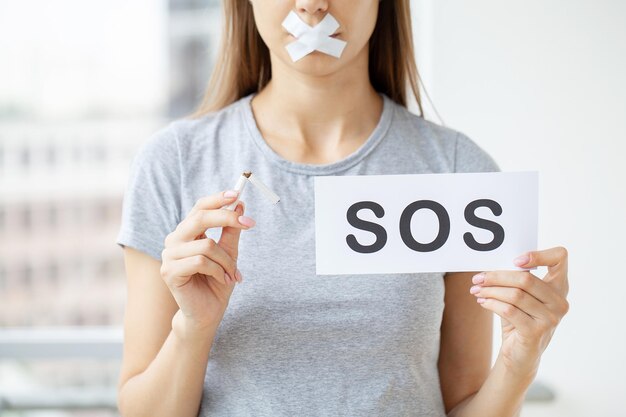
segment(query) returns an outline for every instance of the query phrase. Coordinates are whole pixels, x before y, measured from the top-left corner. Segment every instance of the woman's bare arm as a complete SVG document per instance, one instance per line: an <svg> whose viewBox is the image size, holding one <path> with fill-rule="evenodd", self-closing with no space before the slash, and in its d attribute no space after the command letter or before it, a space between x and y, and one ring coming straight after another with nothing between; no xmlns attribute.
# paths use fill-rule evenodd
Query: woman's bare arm
<svg viewBox="0 0 626 417"><path fill-rule="evenodd" d="M453 409L469 399L478 391L489 375L491 366L493 335L493 314L478 305L473 295L469 293L469 289L472 285L473 272L455 272L445 274L445 306L442 320L440 348L438 367L443 398L448 416Z"/></svg>
<svg viewBox="0 0 626 417"><path fill-rule="evenodd" d="M161 277L160 272L161 263L147 255L130 247L124 247L124 255L127 275L128 297L124 321L124 354L118 388L118 407L122 417L197 416L202 394L203 383L210 350L219 322L202 329L187 328L186 323L171 293Z"/></svg>

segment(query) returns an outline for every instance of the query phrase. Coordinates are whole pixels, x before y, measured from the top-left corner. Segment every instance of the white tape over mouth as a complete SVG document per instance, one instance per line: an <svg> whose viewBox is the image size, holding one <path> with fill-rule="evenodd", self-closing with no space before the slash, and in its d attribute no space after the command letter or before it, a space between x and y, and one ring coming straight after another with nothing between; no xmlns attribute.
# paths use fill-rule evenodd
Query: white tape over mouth
<svg viewBox="0 0 626 417"><path fill-rule="evenodd" d="M316 50L335 57L339 59L347 42L339 39L330 37L340 25L337 21L329 12L314 28L305 23L292 9L282 23L283 27L297 39L286 46L287 51L294 62L295 62Z"/></svg>

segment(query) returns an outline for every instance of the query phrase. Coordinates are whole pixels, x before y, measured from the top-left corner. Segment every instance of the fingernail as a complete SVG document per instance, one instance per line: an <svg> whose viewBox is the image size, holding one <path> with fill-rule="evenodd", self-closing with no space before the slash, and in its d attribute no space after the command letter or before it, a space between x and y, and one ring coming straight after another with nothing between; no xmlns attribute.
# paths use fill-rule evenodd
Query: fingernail
<svg viewBox="0 0 626 417"><path fill-rule="evenodd" d="M470 288L470 292L471 294L475 294L479 292L481 288L481 286L477 285L475 285Z"/></svg>
<svg viewBox="0 0 626 417"><path fill-rule="evenodd" d="M234 190L229 190L224 192L224 197L229 198L236 197L238 194L238 192Z"/></svg>
<svg viewBox="0 0 626 417"><path fill-rule="evenodd" d="M232 279L229 274L225 272L225 279L226 283L228 283L232 281Z"/></svg>
<svg viewBox="0 0 626 417"><path fill-rule="evenodd" d="M239 281L242 282L243 278L242 279L242 275L239 269L237 269L236 272L236 276Z"/></svg>
<svg viewBox="0 0 626 417"><path fill-rule="evenodd" d="M484 273L480 273L473 276L472 281L475 284L481 284L483 283L485 278L485 274Z"/></svg>
<svg viewBox="0 0 626 417"><path fill-rule="evenodd" d="M245 216L239 216L238 219L239 222L244 225L249 227L253 227L256 223L252 218Z"/></svg>
<svg viewBox="0 0 626 417"><path fill-rule="evenodd" d="M481 297L477 298L477 302L481 304L484 303L486 299L484 298L479 298Z"/></svg>
<svg viewBox="0 0 626 417"><path fill-rule="evenodd" d="M514 259L514 261L513 261L515 265L520 266L527 264L529 262L530 258L527 253Z"/></svg>

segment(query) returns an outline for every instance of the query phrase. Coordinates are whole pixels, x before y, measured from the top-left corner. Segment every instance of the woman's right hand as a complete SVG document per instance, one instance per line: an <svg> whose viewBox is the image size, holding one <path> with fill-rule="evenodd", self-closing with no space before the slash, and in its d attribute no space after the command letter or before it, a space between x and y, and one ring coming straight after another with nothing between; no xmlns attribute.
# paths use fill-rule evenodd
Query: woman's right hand
<svg viewBox="0 0 626 417"><path fill-rule="evenodd" d="M244 216L244 203L239 201L235 211L221 208L236 200L237 196L225 197L223 191L200 199L176 228L165 239L162 257L161 275L179 306L179 310L174 317L172 325L183 326L183 331L205 329L211 326L217 326L221 321L236 282L241 282L241 274L237 268L238 246L241 229L248 229L254 226L254 220ZM211 227L223 227L219 242L206 236L205 231Z"/></svg>

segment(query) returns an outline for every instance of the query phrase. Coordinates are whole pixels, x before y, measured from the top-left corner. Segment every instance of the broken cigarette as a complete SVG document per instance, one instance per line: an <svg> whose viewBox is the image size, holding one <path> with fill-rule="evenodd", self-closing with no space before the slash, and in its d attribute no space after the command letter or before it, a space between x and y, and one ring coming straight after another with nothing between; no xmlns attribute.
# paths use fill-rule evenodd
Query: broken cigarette
<svg viewBox="0 0 626 417"><path fill-rule="evenodd" d="M243 191L247 182L250 182L258 188L262 193L269 200L274 204L278 203L280 200L279 196L267 187L260 179L253 175L253 173L249 171L244 171L239 178L233 190L238 191L238 195L236 200L228 205L221 208L229 210L234 210L238 203L241 197Z"/></svg>

